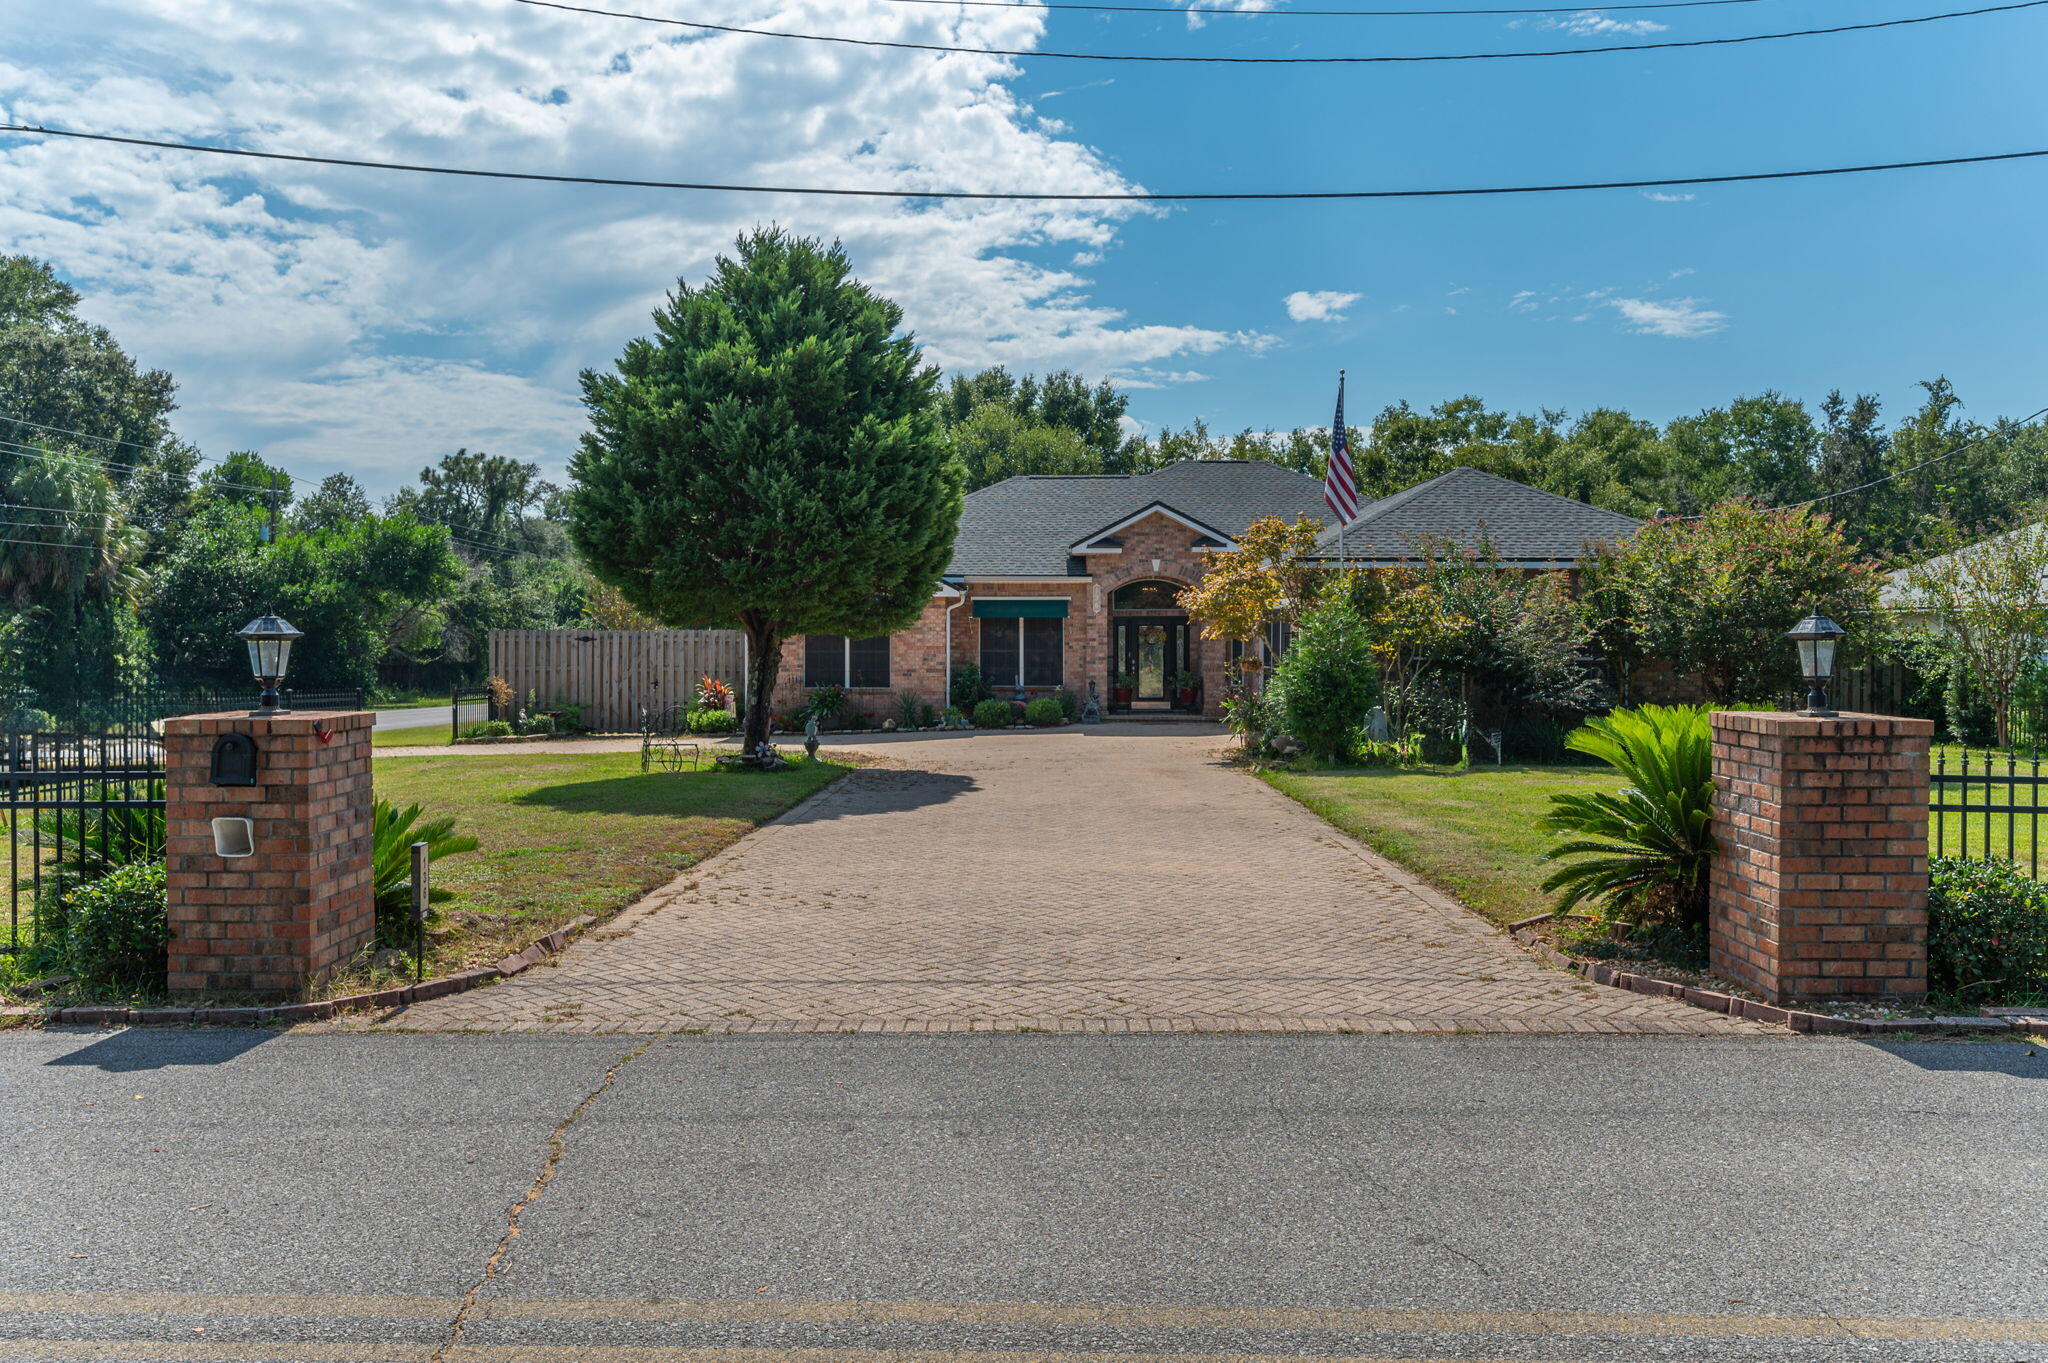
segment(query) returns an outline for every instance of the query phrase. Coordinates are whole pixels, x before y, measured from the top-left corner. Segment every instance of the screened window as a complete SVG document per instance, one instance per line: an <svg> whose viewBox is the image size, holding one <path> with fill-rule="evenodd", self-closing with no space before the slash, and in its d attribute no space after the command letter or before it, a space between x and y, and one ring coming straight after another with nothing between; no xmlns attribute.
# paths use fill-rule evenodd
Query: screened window
<svg viewBox="0 0 2048 1363"><path fill-rule="evenodd" d="M980 666L985 680L990 686L1021 686L1020 626L1023 622L1016 619L984 619L980 621Z"/></svg>
<svg viewBox="0 0 2048 1363"><path fill-rule="evenodd" d="M986 618L980 620L980 664L985 680L992 686L1058 687L1063 681L1063 620L1055 618L1005 619Z"/></svg>
<svg viewBox="0 0 2048 1363"><path fill-rule="evenodd" d="M804 685L808 687L835 686L850 688L887 688L890 683L890 653L888 635L853 640L841 635L814 635L806 635L805 647Z"/></svg>

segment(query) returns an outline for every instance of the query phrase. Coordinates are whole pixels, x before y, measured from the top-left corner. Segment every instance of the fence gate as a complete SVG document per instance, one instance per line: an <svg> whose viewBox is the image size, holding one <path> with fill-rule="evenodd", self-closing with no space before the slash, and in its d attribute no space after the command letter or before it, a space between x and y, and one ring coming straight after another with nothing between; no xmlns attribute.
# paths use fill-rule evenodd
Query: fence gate
<svg viewBox="0 0 2048 1363"><path fill-rule="evenodd" d="M655 710L693 699L699 679L708 675L732 685L736 694L744 694L745 636L737 630L596 631L592 630L493 630L489 642L490 674L503 680L515 694L515 705L552 709L554 701L569 701L581 707L583 725L600 732L639 732L642 709Z"/></svg>

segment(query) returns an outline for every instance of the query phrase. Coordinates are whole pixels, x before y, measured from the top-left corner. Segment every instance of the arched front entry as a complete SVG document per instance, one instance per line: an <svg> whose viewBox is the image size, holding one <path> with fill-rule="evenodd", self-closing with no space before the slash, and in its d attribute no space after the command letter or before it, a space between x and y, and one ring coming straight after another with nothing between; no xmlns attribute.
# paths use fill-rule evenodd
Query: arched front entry
<svg viewBox="0 0 2048 1363"><path fill-rule="evenodd" d="M1130 711L1200 709L1200 699L1191 632L1186 612L1175 602L1182 585L1165 579L1144 579L1117 588L1110 596L1110 709Z"/></svg>

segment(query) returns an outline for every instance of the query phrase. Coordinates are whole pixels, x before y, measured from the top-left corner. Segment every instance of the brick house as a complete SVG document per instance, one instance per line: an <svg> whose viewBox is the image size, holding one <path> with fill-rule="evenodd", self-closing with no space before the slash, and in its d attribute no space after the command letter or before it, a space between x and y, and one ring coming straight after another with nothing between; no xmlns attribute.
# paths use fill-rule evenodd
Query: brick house
<svg viewBox="0 0 2048 1363"><path fill-rule="evenodd" d="M1203 639L1174 598L1204 573L1204 551L1234 549L1234 537L1262 516L1328 518L1319 481L1278 466L1256 461L1186 461L1147 474L1018 476L967 495L949 570L918 622L892 635L866 639L814 634L786 641L774 701L776 713L796 713L812 686L844 685L853 707L877 716L893 713L896 693L908 691L938 707L948 703L952 669L974 663L1004 697L1064 690L1097 698L1105 713L1217 712L1236 645ZM1632 535L1639 521L1463 467L1362 507L1355 521L1321 536L1328 562L1372 567L1407 559L1418 536L1439 536L1466 547L1486 539L1506 566L1541 572L1570 569L1587 541L1611 542Z"/></svg>

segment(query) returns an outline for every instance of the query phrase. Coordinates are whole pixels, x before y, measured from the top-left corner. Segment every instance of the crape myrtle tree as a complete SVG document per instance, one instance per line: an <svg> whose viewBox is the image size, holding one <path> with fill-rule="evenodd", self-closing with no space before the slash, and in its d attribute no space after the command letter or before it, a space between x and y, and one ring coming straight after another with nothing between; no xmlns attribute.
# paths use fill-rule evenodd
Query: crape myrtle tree
<svg viewBox="0 0 2048 1363"><path fill-rule="evenodd" d="M909 336L898 334L902 310L852 278L845 251L769 229L743 235L702 287L682 283L655 316L655 335L629 343L612 373L584 372L582 383L591 426L571 464L568 530L581 558L634 608L669 626L738 626L751 648L744 741L749 752L766 740L782 644L794 634L878 635L912 624L929 600L948 560L961 508L962 475L940 432L935 406L936 377Z"/></svg>

